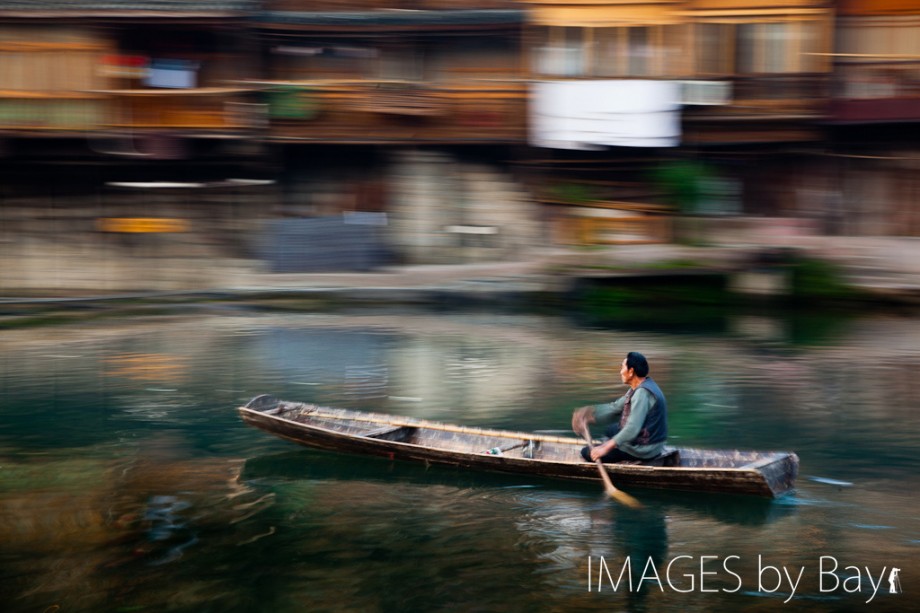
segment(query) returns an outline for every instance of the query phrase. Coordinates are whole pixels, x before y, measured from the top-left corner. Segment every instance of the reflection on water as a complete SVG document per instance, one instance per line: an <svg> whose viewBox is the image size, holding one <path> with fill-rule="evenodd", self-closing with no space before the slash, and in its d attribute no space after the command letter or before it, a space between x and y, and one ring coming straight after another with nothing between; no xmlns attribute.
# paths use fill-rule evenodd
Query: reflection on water
<svg viewBox="0 0 920 613"><path fill-rule="evenodd" d="M270 504L271 495L257 492L239 479L243 461L220 458L196 458L185 455L173 442L164 444L153 435L154 444L122 449L125 455L113 455L112 450L71 448L68 453L86 453L92 460L72 460L29 450L31 456L22 459L4 458L0 495L0 539L3 543L3 601L17 603L15 609L32 610L54 605L81 610L104 610L143 584L155 585L165 578L155 567L176 562L199 546L204 535L220 535L219 541L240 538L226 529Z"/></svg>
<svg viewBox="0 0 920 613"><path fill-rule="evenodd" d="M920 425L914 414L919 385L920 325L912 318L865 319L838 324L835 337L797 345L782 320L742 321L715 335L688 330L666 334L584 329L553 318L500 315L364 315L222 315L9 331L0 338L0 414L0 598L5 610L137 611L472 610L774 610L787 600L797 610L857 610L872 596L872 610L909 610L912 604L882 588L874 595L867 577L897 565L904 590L916 586L920 533L915 513ZM636 490L645 507L639 512L612 505L599 486L399 463L302 449L243 425L233 409L261 392L281 397L481 426L532 430L565 428L572 408L618 394L618 361L629 350L642 349L670 399L673 442L690 446L793 449L803 458L797 494L777 501ZM660 569L663 589L648 575L633 591L587 581L602 557L617 573L629 558L637 581L646 567ZM803 570L798 585L757 586L763 565ZM820 591L831 577L848 578L848 566L866 568L861 585L851 577L848 590ZM678 588L696 583L692 594L670 588L663 570L679 555L672 574ZM840 562L835 574L819 575L821 555Z"/></svg>

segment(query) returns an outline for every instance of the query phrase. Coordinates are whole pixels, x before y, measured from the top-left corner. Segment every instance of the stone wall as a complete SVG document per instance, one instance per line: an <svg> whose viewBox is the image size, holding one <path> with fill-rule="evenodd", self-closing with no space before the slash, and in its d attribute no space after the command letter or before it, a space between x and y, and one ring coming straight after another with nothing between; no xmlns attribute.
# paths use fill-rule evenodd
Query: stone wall
<svg viewBox="0 0 920 613"><path fill-rule="evenodd" d="M3 295L198 290L271 284L272 265L267 253L277 254L279 249L267 249L265 240L277 240L279 225L290 219L322 218L342 220L357 211L373 211L385 249L375 251L388 254L376 266L394 263L431 264L498 261L520 258L539 240L538 210L508 172L492 162L464 161L448 151L399 150L366 156L360 164L349 163L349 156L324 161L319 150L279 175L276 183L250 184L225 180L168 184L162 181L124 185L101 172L82 178L72 168L65 177L52 170L46 184L35 171L28 178L0 175L0 291ZM348 258L328 258L347 267Z"/></svg>
<svg viewBox="0 0 920 613"><path fill-rule="evenodd" d="M525 257L528 250L538 245L542 235L539 208L519 183L505 170L495 164L465 161L447 152L419 151L404 151L393 154L390 173L392 189L388 209L391 221L390 236L394 249L410 263L440 263L496 261Z"/></svg>
<svg viewBox="0 0 920 613"><path fill-rule="evenodd" d="M274 190L266 187L135 190L103 189L67 196L44 193L7 193L0 203L0 290L3 294L38 293L66 294L70 293L205 289L234 285L240 275L258 268L259 262L253 259L252 242L262 220L270 214ZM104 220L139 220L158 219L143 232L110 231Z"/></svg>

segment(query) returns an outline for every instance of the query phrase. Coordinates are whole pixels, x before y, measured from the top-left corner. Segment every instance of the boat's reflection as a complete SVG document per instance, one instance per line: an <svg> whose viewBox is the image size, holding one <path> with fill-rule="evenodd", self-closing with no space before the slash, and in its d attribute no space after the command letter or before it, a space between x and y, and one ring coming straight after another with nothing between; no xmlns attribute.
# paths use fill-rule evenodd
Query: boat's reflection
<svg viewBox="0 0 920 613"><path fill-rule="evenodd" d="M534 488L540 491L576 494L589 499L604 497L602 483L565 481L538 477L474 471L461 468L416 464L366 456L353 456L308 449L257 456L246 460L240 478L245 481L276 480L353 481L401 484L428 484L468 489L504 489L518 487ZM757 526L771 523L796 512L796 505L781 504L773 500L744 496L643 489L629 491L640 499L644 509L638 514L621 513L620 521L629 521L629 517L643 517L643 532L649 533L649 517L688 512L699 517L733 525Z"/></svg>

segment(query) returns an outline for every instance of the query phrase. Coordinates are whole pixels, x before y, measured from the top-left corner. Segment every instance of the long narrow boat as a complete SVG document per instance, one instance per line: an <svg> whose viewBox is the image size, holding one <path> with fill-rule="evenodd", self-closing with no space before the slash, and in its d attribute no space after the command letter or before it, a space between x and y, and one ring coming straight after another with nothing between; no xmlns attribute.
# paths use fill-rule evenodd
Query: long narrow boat
<svg viewBox="0 0 920 613"><path fill-rule="evenodd" d="M580 451L585 442L575 438L466 427L406 417L322 407L312 404L279 400L269 395L260 395L238 409L246 423L302 445L341 452L369 454L396 459L466 467L484 470L577 480L600 480L597 466L582 459ZM613 463L605 465L616 486L741 494L765 497L776 497L793 489L800 459L792 452L779 452L707 450L687 448L669 448L660 457L641 463Z"/></svg>

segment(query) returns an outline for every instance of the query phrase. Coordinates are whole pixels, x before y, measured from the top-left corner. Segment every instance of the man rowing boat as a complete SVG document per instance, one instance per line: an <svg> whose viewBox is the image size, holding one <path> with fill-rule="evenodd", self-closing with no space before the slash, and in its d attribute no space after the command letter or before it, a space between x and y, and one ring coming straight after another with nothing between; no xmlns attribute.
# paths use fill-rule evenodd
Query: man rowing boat
<svg viewBox="0 0 920 613"><path fill-rule="evenodd" d="M667 436L667 408L664 394L649 374L649 366L645 357L639 352L630 352L622 362L620 373L622 382L630 388L624 396L610 403L581 407L572 414L572 429L581 435L590 424L612 422L605 431L606 441L592 448L584 447L581 452L586 461L593 461L599 458L606 463L652 459L663 451ZM619 420L613 421L617 415Z"/></svg>

